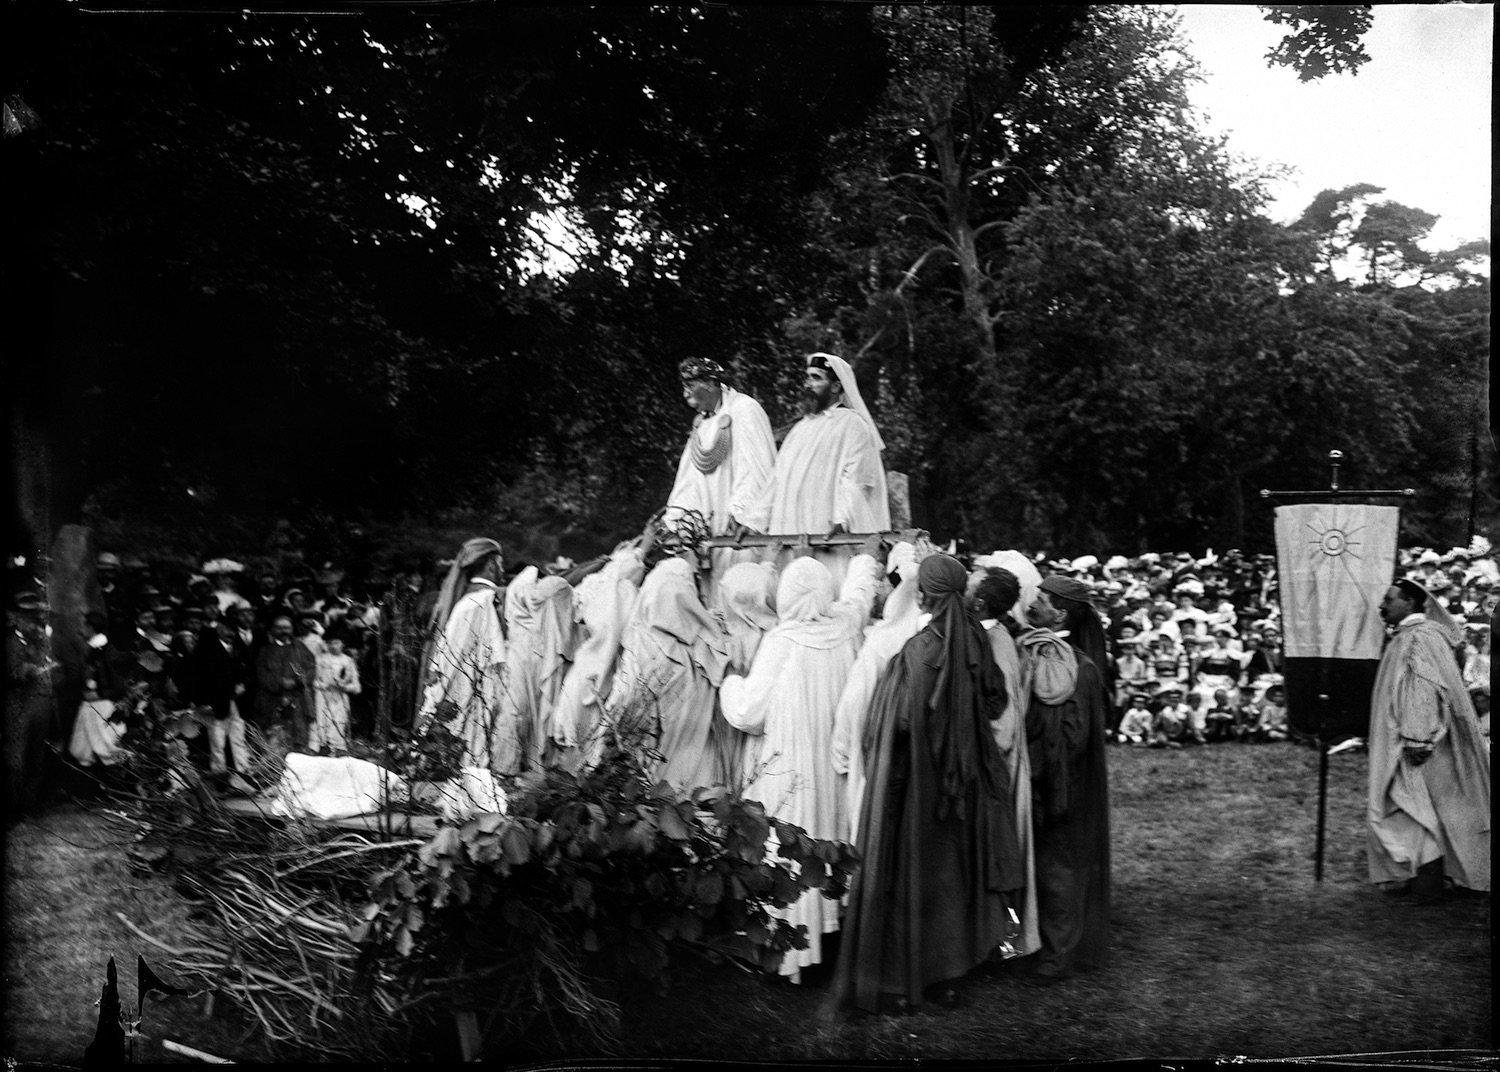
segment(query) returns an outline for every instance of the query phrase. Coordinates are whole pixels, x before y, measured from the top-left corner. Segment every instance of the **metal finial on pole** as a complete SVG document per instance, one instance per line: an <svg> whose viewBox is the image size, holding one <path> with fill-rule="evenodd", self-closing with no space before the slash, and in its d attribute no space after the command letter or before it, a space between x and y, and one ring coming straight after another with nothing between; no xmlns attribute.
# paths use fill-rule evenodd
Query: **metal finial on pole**
<svg viewBox="0 0 1500 1072"><path fill-rule="evenodd" d="M1330 492L1312 491L1284 491L1261 488L1259 494L1262 499L1299 498L1319 498L1329 494L1335 500L1344 495L1354 495L1362 497L1395 497L1412 498L1416 496L1415 488L1354 491L1342 491L1339 481L1339 470L1345 456L1341 450L1333 449L1326 454L1331 467Z"/></svg>

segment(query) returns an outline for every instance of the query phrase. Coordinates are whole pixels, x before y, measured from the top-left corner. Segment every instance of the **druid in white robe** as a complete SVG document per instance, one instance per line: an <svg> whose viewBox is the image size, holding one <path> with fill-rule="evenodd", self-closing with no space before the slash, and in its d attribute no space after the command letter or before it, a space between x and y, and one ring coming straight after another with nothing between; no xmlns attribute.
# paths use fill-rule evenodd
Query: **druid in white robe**
<svg viewBox="0 0 1500 1072"><path fill-rule="evenodd" d="M604 701L611 689L622 636L633 610L645 566L640 549L632 545L617 549L601 570L580 580L575 592L575 614L584 635L567 673L553 711L551 734L557 753L557 766L574 772L597 763L602 756L605 736L603 722Z"/></svg>
<svg viewBox="0 0 1500 1072"><path fill-rule="evenodd" d="M1421 614L1411 614L1400 622L1381 659L1373 689L1369 737L1369 784L1367 811L1369 878L1378 883L1412 879L1420 866L1442 858L1443 873L1461 887L1479 891L1490 890L1490 770L1488 750L1454 656L1458 636L1447 635L1440 624ZM1432 747L1429 759L1417 764L1407 752L1407 746Z"/></svg>
<svg viewBox="0 0 1500 1072"><path fill-rule="evenodd" d="M857 844L865 783L865 758L862 746L868 712L878 680L890 661L922 626L922 613L918 607L916 581L918 564L911 543L898 543L889 554L887 566L900 577L900 582L885 603L882 618L869 628L835 710L833 731L830 745L834 770L843 777L846 825L837 839Z"/></svg>
<svg viewBox="0 0 1500 1072"><path fill-rule="evenodd" d="M506 645L496 605L497 585L482 578L472 578L464 595L455 604L433 649L428 669L429 679L415 725L419 733L425 731L436 716L456 710L448 726L464 743L463 766L490 767L498 724L497 714L501 705Z"/></svg>
<svg viewBox="0 0 1500 1072"><path fill-rule="evenodd" d="M728 658L727 673L743 676L749 673L762 639L777 623L773 600L778 577L770 563L742 562L730 567L719 581L719 602L714 612L723 630ZM743 788L741 777L747 744L753 739L728 723L721 710L716 709L712 735L718 746L722 770L731 788L738 792Z"/></svg>
<svg viewBox="0 0 1500 1072"><path fill-rule="evenodd" d="M688 360L682 375L717 383L718 400L711 412L699 412L684 446L664 519L670 526L687 510L695 511L707 521L710 536L731 534L738 524L763 533L768 523L768 491L775 464L776 445L769 419L757 400L722 383L722 371L716 363ZM759 557L755 549L713 548L709 553L708 567L699 592L710 609L718 608L720 578L736 563Z"/></svg>
<svg viewBox="0 0 1500 1072"><path fill-rule="evenodd" d="M890 518L885 472L874 426L869 420L840 403L802 418L788 433L777 456L769 510L769 531L780 534L824 534L841 524L849 532L868 533L889 530Z"/></svg>
<svg viewBox="0 0 1500 1072"><path fill-rule="evenodd" d="M685 790L724 783L717 750L710 741L715 694L728 660L719 624L698 599L692 568L682 558L672 557L657 564L643 582L622 641L622 653L605 709L619 744L640 754L650 775Z"/></svg>
<svg viewBox="0 0 1500 1072"><path fill-rule="evenodd" d="M757 399L721 384L721 399L715 411L697 417L682 452L673 487L667 501L669 518L672 510L693 509L707 518L713 536L730 532L730 518L764 532L767 520L765 496L775 465L776 448L770 421Z"/></svg>
<svg viewBox="0 0 1500 1072"><path fill-rule="evenodd" d="M816 839L838 839L847 826L841 781L833 765L831 745L834 713L856 658L872 608L879 567L873 557L861 554L851 560L838 601L829 571L814 558L797 558L781 574L776 601L779 624L764 637L748 677L727 676L721 689L721 706L729 724L761 739L743 797L761 802L769 816L796 825ZM822 935L838 930L838 902L825 898L819 890L808 890L792 905L775 913L793 924L805 926L809 947L785 953L780 973L798 979L802 968L822 961Z"/></svg>
<svg viewBox="0 0 1500 1072"><path fill-rule="evenodd" d="M768 520L770 533L822 535L840 528L849 533L887 532L891 525L885 469L880 455L885 445L862 399L850 364L833 354L813 354L808 357L809 392L823 407L803 417L783 439L770 489ZM814 548L811 555L828 568L837 591L854 548L846 544ZM842 390L831 395L818 391L814 374L820 366L836 377ZM784 570L798 552L786 546L776 556L777 569Z"/></svg>
<svg viewBox="0 0 1500 1072"><path fill-rule="evenodd" d="M815 353L807 358L810 378L820 366L837 378L840 389L831 405L805 416L790 430L780 448L771 485L768 531L779 534L824 534L839 526L852 533L884 532L891 526L885 471L881 456L885 445L860 393L851 365L838 355Z"/></svg>
<svg viewBox="0 0 1500 1072"><path fill-rule="evenodd" d="M514 721L520 750L520 766L525 769L538 769L549 759L548 746L554 708L574 652L573 588L562 578L555 576L539 577L534 567L528 567L514 577L506 592L506 623L509 631L506 665L506 691L505 714Z"/></svg>

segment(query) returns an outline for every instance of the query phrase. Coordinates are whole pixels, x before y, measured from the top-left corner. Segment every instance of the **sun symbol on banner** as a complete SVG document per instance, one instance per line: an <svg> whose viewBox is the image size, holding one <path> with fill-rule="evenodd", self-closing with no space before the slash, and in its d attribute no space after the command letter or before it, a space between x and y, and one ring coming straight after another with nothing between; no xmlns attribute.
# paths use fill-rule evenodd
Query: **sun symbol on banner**
<svg viewBox="0 0 1500 1072"><path fill-rule="evenodd" d="M1322 554L1331 558L1337 558L1346 554L1357 560L1363 557L1353 549L1362 546L1363 541L1352 539L1366 526L1360 526L1346 531L1336 527L1325 525L1321 528L1316 526L1323 524L1321 518L1307 525L1308 529L1314 533L1317 538L1309 542L1317 547Z"/></svg>

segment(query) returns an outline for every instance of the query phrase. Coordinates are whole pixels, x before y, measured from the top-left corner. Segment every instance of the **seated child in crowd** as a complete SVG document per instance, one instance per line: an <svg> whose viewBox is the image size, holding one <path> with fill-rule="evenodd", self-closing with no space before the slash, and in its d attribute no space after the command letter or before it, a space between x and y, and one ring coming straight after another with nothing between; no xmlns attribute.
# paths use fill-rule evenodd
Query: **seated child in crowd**
<svg viewBox="0 0 1500 1072"><path fill-rule="evenodd" d="M1257 742L1280 741L1288 739L1289 734L1284 686L1277 684L1267 689L1265 697L1258 706L1255 720L1250 732L1250 739Z"/></svg>
<svg viewBox="0 0 1500 1072"><path fill-rule="evenodd" d="M1147 706L1146 695L1137 693L1130 696L1129 706L1122 717L1118 732L1119 742L1137 745L1145 745L1150 741L1152 732L1152 715Z"/></svg>
<svg viewBox="0 0 1500 1072"><path fill-rule="evenodd" d="M1159 695L1160 705L1153 719L1152 725L1151 746L1156 747L1180 748L1187 729L1188 721L1187 708L1181 702L1182 690L1173 685L1163 689Z"/></svg>
<svg viewBox="0 0 1500 1072"><path fill-rule="evenodd" d="M1229 692L1223 688L1214 691L1214 707L1206 713L1207 736L1210 741L1222 741L1234 739L1236 735L1238 716L1229 704Z"/></svg>
<svg viewBox="0 0 1500 1072"><path fill-rule="evenodd" d="M1199 744L1207 743L1206 732L1207 725L1206 718L1206 712L1203 706L1203 698L1198 692L1189 692L1185 697L1186 718L1187 722L1185 732L1184 740Z"/></svg>

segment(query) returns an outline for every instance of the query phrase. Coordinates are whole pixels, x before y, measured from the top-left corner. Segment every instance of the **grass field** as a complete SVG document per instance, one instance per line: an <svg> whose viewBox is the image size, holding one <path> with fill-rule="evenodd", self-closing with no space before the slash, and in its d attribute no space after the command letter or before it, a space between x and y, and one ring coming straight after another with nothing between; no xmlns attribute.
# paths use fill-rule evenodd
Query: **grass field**
<svg viewBox="0 0 1500 1072"><path fill-rule="evenodd" d="M721 966L687 963L664 995L627 985L613 995L624 1011L618 1056L786 1061L830 1059L1094 1059L1136 1057L1273 1057L1492 1048L1490 898L1456 898L1426 907L1384 894L1364 881L1365 754L1348 752L1330 759L1327 849L1323 882L1313 881L1317 785L1317 753L1291 744L1223 745L1172 752L1111 749L1113 873L1112 962L1106 970L1039 990L1002 976L975 976L963 990L964 1005L893 1017L823 1018L824 988L776 984ZM131 832L97 811L68 807L10 829L7 846L4 1056L76 1065L93 1031L105 960L113 953L121 969L122 1001L135 1009L135 954L153 952L113 917L120 910L156 935L168 936L187 909L161 877L131 874L123 852ZM163 1062L162 1037L242 1060L260 1057L255 1038L223 1007L205 1017L203 999L150 998L137 1059ZM604 1056L578 1050L576 1040L518 1038L505 1063Z"/></svg>

